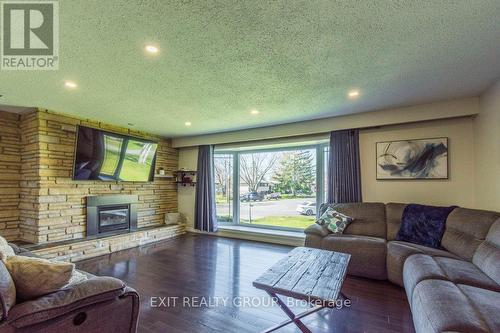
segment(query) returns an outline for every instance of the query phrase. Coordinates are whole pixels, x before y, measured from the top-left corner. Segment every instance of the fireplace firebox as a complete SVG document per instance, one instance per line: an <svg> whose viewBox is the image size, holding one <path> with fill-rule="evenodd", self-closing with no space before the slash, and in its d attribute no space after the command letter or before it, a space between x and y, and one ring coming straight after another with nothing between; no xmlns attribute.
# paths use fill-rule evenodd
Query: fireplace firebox
<svg viewBox="0 0 500 333"><path fill-rule="evenodd" d="M91 236L101 234L115 233L137 229L137 209L138 197L135 195L106 195L104 196L93 196L87 197L87 236Z"/></svg>

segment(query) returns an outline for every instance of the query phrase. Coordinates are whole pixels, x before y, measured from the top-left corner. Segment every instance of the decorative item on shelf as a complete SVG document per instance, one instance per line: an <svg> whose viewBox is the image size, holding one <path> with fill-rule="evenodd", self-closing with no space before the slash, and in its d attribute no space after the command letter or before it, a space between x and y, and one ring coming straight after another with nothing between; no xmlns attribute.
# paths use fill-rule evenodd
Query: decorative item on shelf
<svg viewBox="0 0 500 333"><path fill-rule="evenodd" d="M168 225L174 225L183 223L183 216L180 214L182 213L166 213L165 216L165 224Z"/></svg>
<svg viewBox="0 0 500 333"><path fill-rule="evenodd" d="M191 171L187 170L183 167L182 169L176 172L176 181L179 185L186 186L195 186L196 182L196 176L197 172L195 171Z"/></svg>
<svg viewBox="0 0 500 333"><path fill-rule="evenodd" d="M174 175L170 174L167 174L165 169L162 167L160 167L157 171L156 175L154 176L157 178L174 178Z"/></svg>

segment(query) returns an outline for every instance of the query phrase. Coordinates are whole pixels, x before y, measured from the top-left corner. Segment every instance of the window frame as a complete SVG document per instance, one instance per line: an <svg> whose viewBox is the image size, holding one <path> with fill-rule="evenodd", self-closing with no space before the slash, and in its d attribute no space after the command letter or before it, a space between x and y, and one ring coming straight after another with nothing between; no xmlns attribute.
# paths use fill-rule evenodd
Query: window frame
<svg viewBox="0 0 500 333"><path fill-rule="evenodd" d="M250 223L240 222L240 154L257 153L281 152L311 149L316 149L316 208L316 217L318 217L320 204L326 200L324 186L327 175L324 169L325 157L324 149L330 144L326 143L316 143L318 144L290 146L274 148L250 149L246 150L232 149L223 149L219 150L215 149L214 154L214 160L217 155L232 155L232 178L233 176L232 193L233 198L232 205L233 211L232 222L222 221L218 221L219 226L241 226L262 229L281 230L286 231L303 232L303 229L265 225L258 225Z"/></svg>

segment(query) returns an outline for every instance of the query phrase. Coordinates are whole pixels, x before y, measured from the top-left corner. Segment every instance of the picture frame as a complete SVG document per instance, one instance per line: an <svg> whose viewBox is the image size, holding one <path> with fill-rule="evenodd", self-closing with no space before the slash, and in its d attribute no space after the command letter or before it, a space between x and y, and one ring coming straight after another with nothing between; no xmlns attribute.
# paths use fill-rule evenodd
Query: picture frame
<svg viewBox="0 0 500 333"><path fill-rule="evenodd" d="M429 180L448 179L449 175L449 167L448 154L449 150L448 137L438 137L434 138L412 139L376 142L376 180Z"/></svg>

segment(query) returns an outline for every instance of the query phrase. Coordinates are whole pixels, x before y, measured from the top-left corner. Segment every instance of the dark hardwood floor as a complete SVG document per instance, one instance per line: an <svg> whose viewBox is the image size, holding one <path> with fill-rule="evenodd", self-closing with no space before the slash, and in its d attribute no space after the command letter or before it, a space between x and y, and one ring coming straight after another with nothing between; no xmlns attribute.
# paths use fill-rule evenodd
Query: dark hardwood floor
<svg viewBox="0 0 500 333"><path fill-rule="evenodd" d="M139 332L256 332L287 319L277 305L269 304L269 299L264 292L253 287L251 282L287 253L292 247L200 235L186 235L175 239L115 253L79 262L77 268L99 275L107 275L119 278L137 290L141 297L141 307L139 321ZM343 291L352 301L352 307L338 310L325 309L303 319L313 332L414 332L410 311L403 289L389 283L353 277L348 277L344 284ZM152 297L171 297L180 296L176 305L164 306L167 300L159 307L151 307ZM283 333L300 332L295 326L289 325L278 331ZM183 306L183 297L200 297L191 301ZM298 312L307 308L300 304L292 308ZM199 307L195 300L213 302ZM240 307L240 301L254 302ZM152 299L160 306L160 298Z"/></svg>

